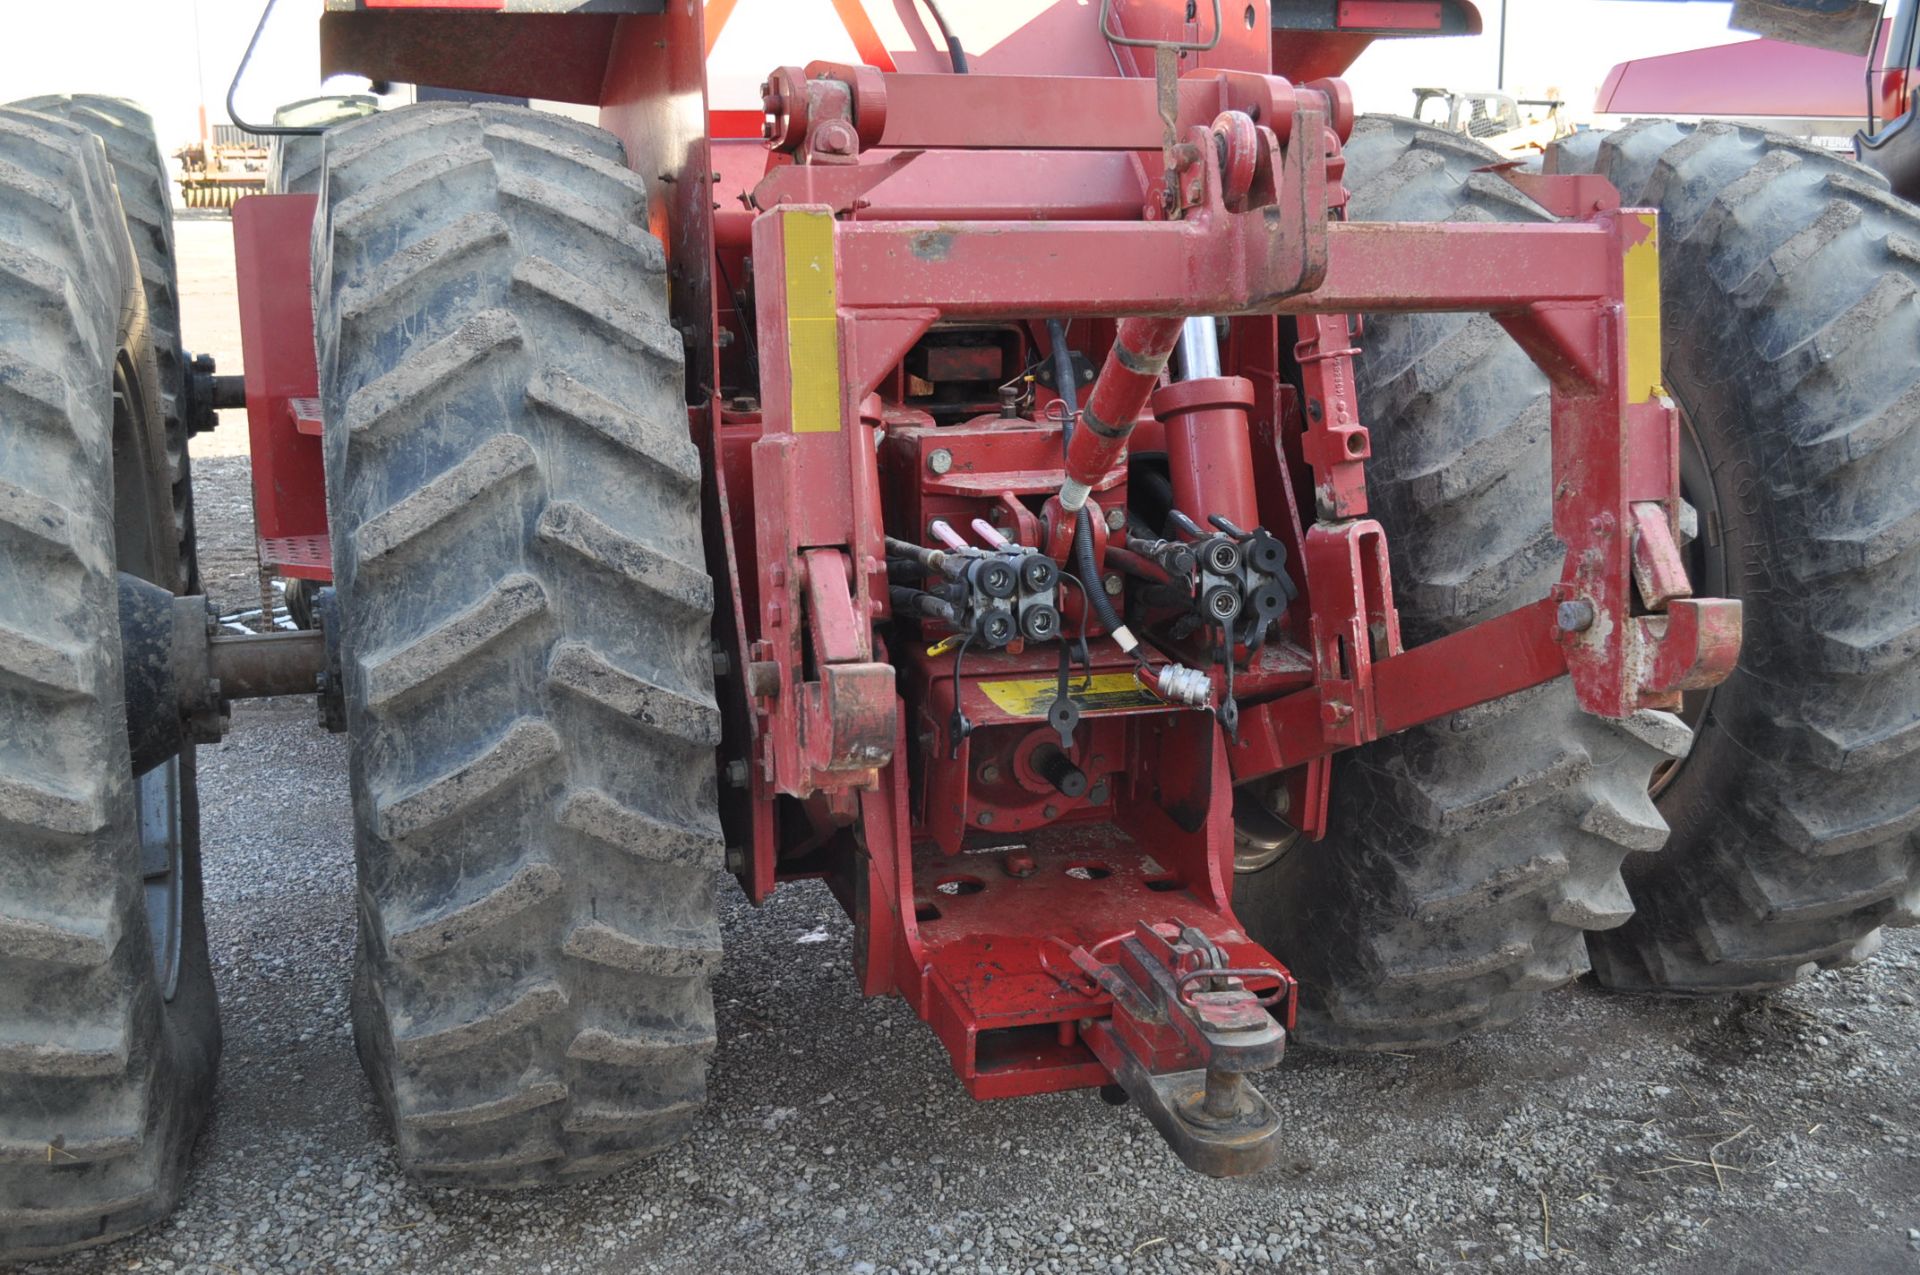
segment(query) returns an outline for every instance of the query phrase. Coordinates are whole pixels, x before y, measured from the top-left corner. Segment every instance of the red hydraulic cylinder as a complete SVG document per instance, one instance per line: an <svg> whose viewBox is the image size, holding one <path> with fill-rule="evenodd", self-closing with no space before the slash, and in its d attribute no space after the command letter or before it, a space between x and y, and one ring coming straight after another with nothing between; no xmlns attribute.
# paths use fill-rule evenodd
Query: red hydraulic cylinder
<svg viewBox="0 0 1920 1275"><path fill-rule="evenodd" d="M1067 452L1061 502L1068 513L1078 513L1095 483L1117 460L1180 335L1185 319L1180 317L1131 317L1120 322L1117 334L1101 372L1090 393Z"/></svg>
<svg viewBox="0 0 1920 1275"><path fill-rule="evenodd" d="M1211 515L1220 515L1245 531L1261 525L1254 482L1248 413L1255 399L1253 382L1241 377L1210 377L1176 383L1152 394L1153 414L1164 423L1168 464L1177 508L1202 524Z"/></svg>

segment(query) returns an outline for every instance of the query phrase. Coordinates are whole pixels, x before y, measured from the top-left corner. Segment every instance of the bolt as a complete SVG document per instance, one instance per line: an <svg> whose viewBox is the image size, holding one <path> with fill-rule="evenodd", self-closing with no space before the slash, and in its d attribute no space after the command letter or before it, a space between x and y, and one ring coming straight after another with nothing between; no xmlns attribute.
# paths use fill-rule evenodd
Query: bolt
<svg viewBox="0 0 1920 1275"><path fill-rule="evenodd" d="M1563 602L1558 605L1556 614L1557 624L1562 632L1572 633L1585 631L1592 625L1596 617L1595 610L1591 602L1582 598Z"/></svg>
<svg viewBox="0 0 1920 1275"><path fill-rule="evenodd" d="M1108 784L1104 779L1095 784L1089 792L1088 797L1089 803L1095 805L1105 804L1108 799L1109 793Z"/></svg>
<svg viewBox="0 0 1920 1275"><path fill-rule="evenodd" d="M737 759L728 764L726 771L727 781L731 787L743 789L748 786L750 777L750 769L748 761Z"/></svg>
<svg viewBox="0 0 1920 1275"><path fill-rule="evenodd" d="M1050 820L1058 817L1059 811L1057 806L1053 804L1048 804L1043 809L1043 816Z"/></svg>
<svg viewBox="0 0 1920 1275"><path fill-rule="evenodd" d="M1116 507L1107 511L1105 517L1106 525L1110 531L1120 531L1126 526L1126 511L1122 508Z"/></svg>
<svg viewBox="0 0 1920 1275"><path fill-rule="evenodd" d="M1004 857L1002 867L1008 876L1021 879L1033 876L1037 871L1037 862L1030 853L1012 852Z"/></svg>
<svg viewBox="0 0 1920 1275"><path fill-rule="evenodd" d="M815 135L815 147L826 154L845 155L854 153L857 143L857 139L852 129L843 121L828 121L821 125Z"/></svg>
<svg viewBox="0 0 1920 1275"><path fill-rule="evenodd" d="M978 775L980 782L990 784L998 781L1002 777L998 766L992 763L988 763L980 768Z"/></svg>
<svg viewBox="0 0 1920 1275"><path fill-rule="evenodd" d="M928 458L928 464L930 471L936 475L944 475L952 469L953 458L951 452L944 448L938 448L931 452Z"/></svg>
<svg viewBox="0 0 1920 1275"><path fill-rule="evenodd" d="M1117 574L1108 574L1103 581L1104 591L1110 596L1118 596L1122 593L1124 585L1121 577Z"/></svg>
<svg viewBox="0 0 1920 1275"><path fill-rule="evenodd" d="M978 815L977 820L980 826L986 827L991 826L994 821L994 813L991 811L983 811Z"/></svg>

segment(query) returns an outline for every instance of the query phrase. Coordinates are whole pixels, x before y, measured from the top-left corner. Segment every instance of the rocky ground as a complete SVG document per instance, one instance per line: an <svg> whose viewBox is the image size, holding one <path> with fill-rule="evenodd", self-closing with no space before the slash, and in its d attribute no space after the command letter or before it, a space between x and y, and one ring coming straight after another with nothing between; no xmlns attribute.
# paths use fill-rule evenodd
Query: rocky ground
<svg viewBox="0 0 1920 1275"><path fill-rule="evenodd" d="M1611 997L1580 985L1555 995L1523 1026L1433 1054L1337 1058L1299 1049L1261 1084L1291 1125L1280 1168L1257 1179L1215 1183L1183 1172L1138 1114L1083 1093L978 1105L966 1099L931 1035L900 1002L861 1000L850 972L849 927L823 888L793 887L757 911L721 878L727 957L717 991L722 1046L712 1071L712 1110L695 1137L648 1165L596 1185L516 1196L423 1191L400 1176L353 1053L345 1006L352 939L352 857L343 742L316 729L309 704L242 707L226 742L201 753L209 911L227 1038L218 1107L185 1201L172 1221L142 1236L33 1271L387 1271L989 1272L1480 1271L1494 1268L1605 1272L1920 1271L1920 941L1899 933L1870 962L1771 998L1691 1003ZM210 588L227 609L257 604L240 421L217 430L198 473ZM187 246L217 269L215 229Z"/></svg>

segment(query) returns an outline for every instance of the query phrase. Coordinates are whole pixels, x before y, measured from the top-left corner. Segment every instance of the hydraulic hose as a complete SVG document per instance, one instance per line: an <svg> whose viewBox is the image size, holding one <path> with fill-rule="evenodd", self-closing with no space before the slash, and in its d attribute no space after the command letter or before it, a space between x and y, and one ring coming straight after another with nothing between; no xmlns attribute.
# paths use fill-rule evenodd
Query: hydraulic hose
<svg viewBox="0 0 1920 1275"><path fill-rule="evenodd" d="M940 8L937 0L921 0L931 15L939 32L948 47L952 72L963 75L970 73L966 55L959 39L953 35Z"/></svg>
<svg viewBox="0 0 1920 1275"><path fill-rule="evenodd" d="M1064 479L1058 496L1063 507L1072 513L1084 505L1094 485L1124 451L1138 415L1145 406L1181 334L1185 320L1179 316L1132 317L1121 320L1107 358L1090 391L1087 405L1066 457Z"/></svg>
<svg viewBox="0 0 1920 1275"><path fill-rule="evenodd" d="M1138 643L1117 613L1103 586L1103 574L1095 555L1090 516L1084 504L1075 512L1075 528L1072 546L1074 569L1094 615L1127 654L1132 655ZM1073 363L1067 343L1065 326L1060 319L1050 319L1047 324L1054 366L1056 390L1064 404L1063 448L1071 445L1078 409Z"/></svg>

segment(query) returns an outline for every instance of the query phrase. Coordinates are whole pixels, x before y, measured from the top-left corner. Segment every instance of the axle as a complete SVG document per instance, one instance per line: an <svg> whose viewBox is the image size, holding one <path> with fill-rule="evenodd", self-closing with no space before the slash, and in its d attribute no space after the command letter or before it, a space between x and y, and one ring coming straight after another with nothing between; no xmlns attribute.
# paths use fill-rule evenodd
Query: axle
<svg viewBox="0 0 1920 1275"><path fill-rule="evenodd" d="M229 706L234 700L289 695L319 694L325 724L339 719L327 711L337 698L338 677L330 675L329 637L321 630L238 635L218 633L204 597L174 595L146 581L124 574L119 577L121 632L129 744L136 774L152 767L190 743L216 743L229 728Z"/></svg>

